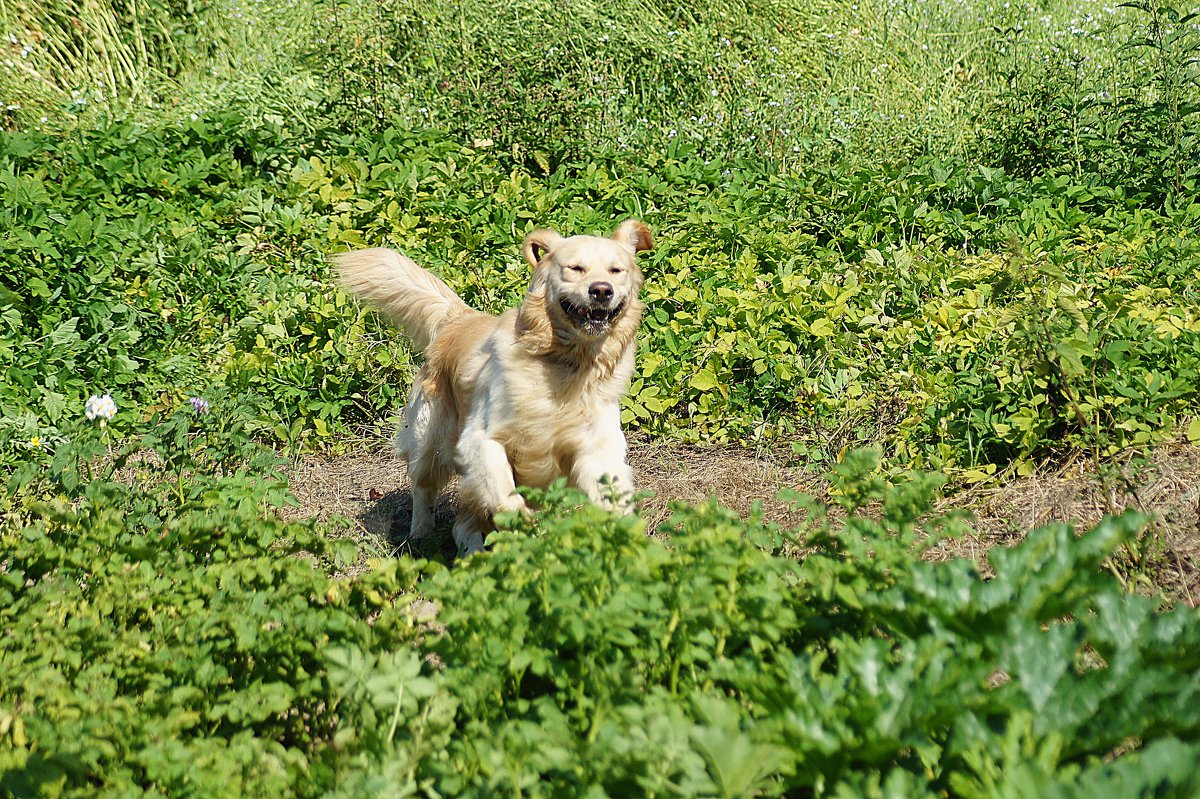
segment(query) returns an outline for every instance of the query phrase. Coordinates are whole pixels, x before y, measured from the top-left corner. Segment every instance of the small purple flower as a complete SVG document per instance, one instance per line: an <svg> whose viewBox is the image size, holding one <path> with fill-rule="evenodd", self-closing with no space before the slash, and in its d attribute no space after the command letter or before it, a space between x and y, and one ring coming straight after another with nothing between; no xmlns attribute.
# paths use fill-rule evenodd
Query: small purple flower
<svg viewBox="0 0 1200 799"><path fill-rule="evenodd" d="M189 401L197 415L204 415L209 413L210 405L208 401L199 397L191 397Z"/></svg>

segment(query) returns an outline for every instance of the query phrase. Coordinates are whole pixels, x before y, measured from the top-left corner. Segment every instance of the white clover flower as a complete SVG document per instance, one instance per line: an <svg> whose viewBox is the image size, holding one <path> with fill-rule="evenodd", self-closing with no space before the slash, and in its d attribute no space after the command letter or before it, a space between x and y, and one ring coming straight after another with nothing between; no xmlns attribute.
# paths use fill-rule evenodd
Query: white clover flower
<svg viewBox="0 0 1200 799"><path fill-rule="evenodd" d="M117 406L109 394L101 396L92 395L85 405L85 415L88 420L93 421L99 419L102 426L109 420L113 418L117 411Z"/></svg>

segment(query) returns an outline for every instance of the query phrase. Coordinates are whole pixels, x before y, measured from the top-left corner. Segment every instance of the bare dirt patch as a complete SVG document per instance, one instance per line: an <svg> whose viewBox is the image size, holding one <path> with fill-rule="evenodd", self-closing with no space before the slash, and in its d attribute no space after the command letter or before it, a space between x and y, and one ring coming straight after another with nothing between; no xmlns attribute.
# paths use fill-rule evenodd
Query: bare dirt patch
<svg viewBox="0 0 1200 799"><path fill-rule="evenodd" d="M1142 571L1170 595L1195 606L1200 598L1200 448L1178 442L1161 447L1148 460L1124 462L1107 481L1099 479L1090 465L1082 461L988 487L955 492L940 504L940 510L964 509L974 517L973 532L961 538L941 542L928 556L937 559L966 556L981 564L988 548L1017 543L1029 529L1060 520L1085 531L1107 514L1133 507L1154 515L1153 539L1133 556L1144 559L1133 571ZM631 460L640 488L654 493L642 503L642 513L652 531L669 518L672 503L698 504L713 498L746 516L758 504L765 519L789 528L800 525L803 516L776 496L784 488L824 497L827 489L823 475L795 464L784 454L732 447L698 448L673 442L635 438L630 441ZM405 465L389 450L382 447L334 457L311 455L290 468L290 483L300 505L292 512L300 518L343 516L355 523L363 535L386 549L450 557L454 550L449 532L454 512L454 484L444 493L437 512L437 538L413 548L407 541L411 503Z"/></svg>

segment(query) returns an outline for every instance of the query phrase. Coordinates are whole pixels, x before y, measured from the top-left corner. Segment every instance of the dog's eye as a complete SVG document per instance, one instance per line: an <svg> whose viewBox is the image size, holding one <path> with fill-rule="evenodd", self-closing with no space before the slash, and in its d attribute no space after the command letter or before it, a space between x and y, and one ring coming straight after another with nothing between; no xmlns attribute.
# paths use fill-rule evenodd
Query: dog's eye
<svg viewBox="0 0 1200 799"><path fill-rule="evenodd" d="M624 269L620 267L610 267L610 274L617 275L624 273Z"/></svg>
<svg viewBox="0 0 1200 799"><path fill-rule="evenodd" d="M580 265L569 265L565 268L569 271L581 274L586 271L584 267Z"/></svg>

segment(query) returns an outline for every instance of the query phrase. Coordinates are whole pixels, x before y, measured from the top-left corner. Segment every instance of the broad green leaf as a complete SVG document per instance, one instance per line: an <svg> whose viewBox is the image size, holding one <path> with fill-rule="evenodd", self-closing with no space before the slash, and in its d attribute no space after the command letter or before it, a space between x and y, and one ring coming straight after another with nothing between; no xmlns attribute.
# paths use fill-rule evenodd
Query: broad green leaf
<svg viewBox="0 0 1200 799"><path fill-rule="evenodd" d="M1195 444L1200 444L1200 417L1195 417L1189 422L1186 433L1187 437L1190 443Z"/></svg>
<svg viewBox="0 0 1200 799"><path fill-rule="evenodd" d="M690 379L689 384L692 388L701 391L710 391L718 387L719 383L713 371L709 368L704 368Z"/></svg>

